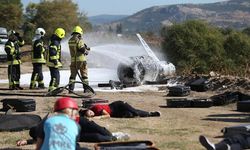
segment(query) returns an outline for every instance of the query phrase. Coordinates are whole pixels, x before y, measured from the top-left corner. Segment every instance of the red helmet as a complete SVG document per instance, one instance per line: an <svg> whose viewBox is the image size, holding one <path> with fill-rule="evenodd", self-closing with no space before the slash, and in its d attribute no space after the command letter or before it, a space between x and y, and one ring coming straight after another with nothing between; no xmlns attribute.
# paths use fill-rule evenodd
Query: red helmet
<svg viewBox="0 0 250 150"><path fill-rule="evenodd" d="M60 98L55 102L54 109L55 112L58 111L68 108L70 108L78 110L78 106L75 100L71 98L67 97L63 97L65 98Z"/></svg>

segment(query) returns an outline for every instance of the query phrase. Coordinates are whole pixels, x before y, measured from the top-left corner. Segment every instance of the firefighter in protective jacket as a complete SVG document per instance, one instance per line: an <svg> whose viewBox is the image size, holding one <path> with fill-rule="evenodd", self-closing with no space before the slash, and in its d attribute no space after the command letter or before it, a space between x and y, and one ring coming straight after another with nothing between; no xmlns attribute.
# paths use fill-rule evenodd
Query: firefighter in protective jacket
<svg viewBox="0 0 250 150"><path fill-rule="evenodd" d="M63 67L62 66L61 59L61 41L65 36L65 30L62 28L57 28L52 36L50 40L49 49L48 47L47 59L46 63L49 68L50 72L51 78L49 85L49 91L51 91L55 89L59 86L60 78L59 68Z"/></svg>
<svg viewBox="0 0 250 150"><path fill-rule="evenodd" d="M21 90L24 88L20 87L20 66L21 62L20 53L19 47L22 47L24 44L24 40L20 37L19 33L13 30L10 30L8 33L8 40L5 45L5 50L7 54L8 68L8 69L9 89L16 90Z"/></svg>
<svg viewBox="0 0 250 150"><path fill-rule="evenodd" d="M33 72L31 78L30 89L34 89L36 86L36 82L38 82L38 88L42 88L41 89L45 88L44 84L43 79L42 65L46 63L46 61L44 55L45 51L43 38L46 32L45 31L43 28L37 28L35 32L35 36L33 40L32 60L33 68Z"/></svg>
<svg viewBox="0 0 250 150"><path fill-rule="evenodd" d="M87 67L86 56L89 53L90 49L84 42L82 38L83 30L80 26L77 26L73 29L72 36L68 42L70 51L71 59L71 63L70 68L71 74L69 80L70 83L74 82L76 78L77 72L79 70L81 75L82 81L86 84L88 85L88 72ZM74 90L74 84L70 84L69 88L71 92L72 91ZM84 92L86 92L85 89Z"/></svg>

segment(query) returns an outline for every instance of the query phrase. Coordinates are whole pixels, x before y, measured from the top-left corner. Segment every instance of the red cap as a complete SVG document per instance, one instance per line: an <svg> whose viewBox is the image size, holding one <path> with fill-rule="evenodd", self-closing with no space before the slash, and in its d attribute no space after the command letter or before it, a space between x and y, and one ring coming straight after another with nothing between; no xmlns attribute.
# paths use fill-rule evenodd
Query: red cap
<svg viewBox="0 0 250 150"><path fill-rule="evenodd" d="M67 97L63 97L65 98L60 98L55 102L54 109L55 112L58 111L68 108L70 108L78 110L78 106L75 100L71 98Z"/></svg>

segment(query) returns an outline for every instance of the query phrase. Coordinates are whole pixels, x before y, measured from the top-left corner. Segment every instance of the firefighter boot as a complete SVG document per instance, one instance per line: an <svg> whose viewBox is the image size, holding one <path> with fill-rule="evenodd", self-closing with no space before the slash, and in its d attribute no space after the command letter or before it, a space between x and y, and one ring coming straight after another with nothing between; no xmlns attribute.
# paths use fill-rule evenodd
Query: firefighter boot
<svg viewBox="0 0 250 150"><path fill-rule="evenodd" d="M22 89L24 88L20 87L20 84L16 84L15 89L20 90L24 90Z"/></svg>
<svg viewBox="0 0 250 150"><path fill-rule="evenodd" d="M38 88L41 89L45 89L45 86L43 82L41 82L38 84Z"/></svg>
<svg viewBox="0 0 250 150"><path fill-rule="evenodd" d="M72 83L69 85L69 94L73 93L75 85L76 84Z"/></svg>
<svg viewBox="0 0 250 150"><path fill-rule="evenodd" d="M36 85L36 83L32 81L31 81L29 89L35 89Z"/></svg>
<svg viewBox="0 0 250 150"><path fill-rule="evenodd" d="M13 85L9 85L9 89L11 90L15 90L15 86Z"/></svg>
<svg viewBox="0 0 250 150"><path fill-rule="evenodd" d="M84 84L85 84L88 85L89 85L88 78L83 78L82 82L83 80L84 85L83 83L84 94L85 93L90 93L91 91L87 88L86 88Z"/></svg>

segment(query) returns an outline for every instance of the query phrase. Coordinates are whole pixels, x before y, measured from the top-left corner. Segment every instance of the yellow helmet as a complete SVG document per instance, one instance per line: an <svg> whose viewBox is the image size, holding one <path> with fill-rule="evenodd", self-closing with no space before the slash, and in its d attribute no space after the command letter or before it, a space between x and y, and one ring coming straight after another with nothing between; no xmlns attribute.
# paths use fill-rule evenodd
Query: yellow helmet
<svg viewBox="0 0 250 150"><path fill-rule="evenodd" d="M79 26L75 26L74 30L73 28L73 33L76 33L83 34L83 29Z"/></svg>
<svg viewBox="0 0 250 150"><path fill-rule="evenodd" d="M57 28L54 33L55 35L62 39L65 37L65 30L62 28Z"/></svg>

